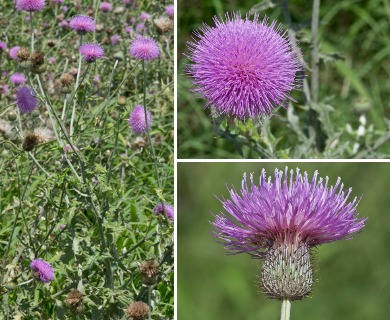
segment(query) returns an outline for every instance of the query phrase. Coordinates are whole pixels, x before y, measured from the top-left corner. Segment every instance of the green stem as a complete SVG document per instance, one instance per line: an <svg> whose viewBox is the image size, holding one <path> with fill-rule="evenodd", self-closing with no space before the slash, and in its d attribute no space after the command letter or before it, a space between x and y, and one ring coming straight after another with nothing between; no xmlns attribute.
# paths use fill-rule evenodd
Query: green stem
<svg viewBox="0 0 390 320"><path fill-rule="evenodd" d="M281 308L281 315L280 320L288 320L290 319L290 315L291 303L289 300L285 299L286 300L283 300Z"/></svg>
<svg viewBox="0 0 390 320"><path fill-rule="evenodd" d="M31 53L35 52L34 51L34 33L33 18L31 10L29 13L30 15L30 23L32 36L31 37Z"/></svg>
<svg viewBox="0 0 390 320"><path fill-rule="evenodd" d="M149 320L153 319L152 318L151 315L152 314L151 303L151 296L152 286L149 285L148 288L148 298L149 314Z"/></svg>
<svg viewBox="0 0 390 320"><path fill-rule="evenodd" d="M73 125L75 117L76 103L77 99L75 96L78 89L80 76L81 71L81 67L82 57L80 51L79 54L79 59L78 70L76 79L75 92L74 96L72 113L71 117L70 128L70 136L73 141L73 136L74 130ZM79 48L81 47L82 43L82 34L80 34L80 43Z"/></svg>

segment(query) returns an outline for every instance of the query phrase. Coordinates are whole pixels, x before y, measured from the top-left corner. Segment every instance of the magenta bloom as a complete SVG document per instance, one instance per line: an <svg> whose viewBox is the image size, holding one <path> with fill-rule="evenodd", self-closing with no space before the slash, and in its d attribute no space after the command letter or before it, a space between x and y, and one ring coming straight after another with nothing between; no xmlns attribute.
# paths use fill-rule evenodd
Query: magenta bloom
<svg viewBox="0 0 390 320"><path fill-rule="evenodd" d="M115 45L119 44L122 40L120 36L121 35L116 34L110 37L111 44Z"/></svg>
<svg viewBox="0 0 390 320"><path fill-rule="evenodd" d="M261 22L257 13L251 21L248 14L244 20L237 12L231 15L226 14L225 21L220 21L214 16L215 27L210 27L206 25L194 33L197 40L187 43L190 52L189 59L194 63L188 66L188 74L192 77L195 87L194 91L200 93L207 101L206 107L214 107L217 114L225 114L242 120L259 116L272 114L273 110L279 105L284 105L287 99L292 99L289 95L290 91L299 86L297 74L301 69L300 63L284 31L273 21L270 25L265 17Z"/></svg>
<svg viewBox="0 0 390 320"><path fill-rule="evenodd" d="M167 15L173 17L174 15L174 5L172 4L170 5L169 5L165 7L165 11Z"/></svg>
<svg viewBox="0 0 390 320"><path fill-rule="evenodd" d="M168 218L173 221L174 219L174 207L167 203L164 203L165 211ZM161 203L157 203L159 204L155 207L154 212L157 215L164 214L164 212L163 207Z"/></svg>
<svg viewBox="0 0 390 320"><path fill-rule="evenodd" d="M31 262L30 266L34 272L36 272L39 277L40 280L45 283L50 282L54 280L54 273L53 269L49 263L42 259L35 259Z"/></svg>
<svg viewBox="0 0 390 320"><path fill-rule="evenodd" d="M0 50L5 51L7 47L7 44L5 42L1 41L0 42Z"/></svg>
<svg viewBox="0 0 390 320"><path fill-rule="evenodd" d="M317 182L318 174L317 170L310 182L307 172L302 176L297 168L294 181L294 172L286 167L283 178L283 171L275 170L274 180L267 179L265 170L262 171L258 186L254 182L251 173L249 187L245 174L240 193L233 189L229 190L230 200L220 199L226 213L221 213L215 217L215 236L224 240L227 249L238 253L247 252L256 255L260 254L276 242L293 241L303 242L310 247L342 239L350 239L360 230L364 227L366 219L357 218L356 208L359 202L356 198L352 201L347 202L352 190L351 188L345 192L339 178L334 186L328 187L329 180L326 176L325 183L321 177Z"/></svg>
<svg viewBox="0 0 390 320"><path fill-rule="evenodd" d="M95 29L95 23L93 19L91 17L83 15L79 15L72 17L69 23L70 28L76 31L80 34L85 34L88 32L93 32Z"/></svg>
<svg viewBox="0 0 390 320"><path fill-rule="evenodd" d="M23 73L13 73L10 77L10 81L15 84L17 85L22 84L24 84L27 80L24 75Z"/></svg>
<svg viewBox="0 0 390 320"><path fill-rule="evenodd" d="M67 28L69 25L69 23L65 20L64 20L60 22L59 25L59 26L63 28Z"/></svg>
<svg viewBox="0 0 390 320"><path fill-rule="evenodd" d="M45 5L45 0L14 0L16 10L22 11L26 11L31 12L40 11L44 9Z"/></svg>
<svg viewBox="0 0 390 320"><path fill-rule="evenodd" d="M160 54L160 50L158 44L152 39L145 37L139 36L131 43L130 50L130 54L134 57L141 60L152 60L158 58Z"/></svg>
<svg viewBox="0 0 390 320"><path fill-rule="evenodd" d="M33 112L36 108L38 103L37 99L34 97L29 87L25 86L24 86L17 88L16 97L16 103L21 113L29 113Z"/></svg>
<svg viewBox="0 0 390 320"><path fill-rule="evenodd" d="M108 2L102 2L100 6L100 10L103 12L108 12L112 10L112 5Z"/></svg>
<svg viewBox="0 0 390 320"><path fill-rule="evenodd" d="M147 20L150 18L150 14L146 13L147 12L142 12L140 15L139 19L142 21L146 21Z"/></svg>
<svg viewBox="0 0 390 320"><path fill-rule="evenodd" d="M128 120L128 122L130 126L135 134L142 134L146 132L150 127L151 126L152 118L151 114L149 110L148 109L146 113L147 115L146 120L145 118L144 107L140 105L136 105L131 113L130 117Z"/></svg>
<svg viewBox="0 0 390 320"><path fill-rule="evenodd" d="M97 59L101 59L104 55L104 50L100 45L91 43L86 43L80 46L80 52L86 62L93 62L97 60Z"/></svg>
<svg viewBox="0 0 390 320"><path fill-rule="evenodd" d="M14 46L16 47L12 47L9 51L9 55L11 58L11 59L15 60L19 60L18 56L17 55L18 52L20 48L19 46Z"/></svg>

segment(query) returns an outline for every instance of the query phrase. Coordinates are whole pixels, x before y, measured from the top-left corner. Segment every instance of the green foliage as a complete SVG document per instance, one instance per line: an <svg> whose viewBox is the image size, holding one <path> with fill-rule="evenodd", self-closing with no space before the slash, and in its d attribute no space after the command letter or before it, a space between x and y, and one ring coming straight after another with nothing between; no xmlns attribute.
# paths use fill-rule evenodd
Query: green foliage
<svg viewBox="0 0 390 320"><path fill-rule="evenodd" d="M83 61L81 71L81 84L76 93L74 83L67 95L60 91L58 80L63 73L69 72L78 65L78 34L68 29L61 29L54 17L60 14L60 5L49 4L42 12L32 13L36 32L35 49L44 51L47 69L39 78L20 67L18 63L8 58L8 52L1 53L0 69L12 72L24 72L39 99L39 106L36 114L19 115L16 121L9 120L9 113L16 110L12 91L14 87L7 78L0 78L1 84L9 84L11 91L0 98L0 319L125 319L125 309L134 301L148 302L148 287L142 284L139 268L141 261L156 259L160 265L158 281L152 288L151 301L153 319L161 318L173 319L173 222L162 215L157 216L153 209L163 200L173 205L173 34L158 36L153 26L153 19L164 14L165 2L138 2L137 8L125 7L122 14L100 12L97 7L100 1L83 1L81 6L70 6L64 14L65 19L84 13L95 4L94 16L103 26L103 31L85 35L83 41L95 41L104 45L105 59L88 65ZM156 39L161 49L161 58L145 63L147 88L146 103L153 116L149 142L145 135L136 137L126 121L135 104L143 105L143 75L141 65L128 55L129 44L135 36L125 32L125 27L131 17L138 18L143 10L153 15L146 23L146 34ZM13 12L13 3L1 4L0 23L7 28L1 27L0 40L6 41L9 48L17 45L30 48L31 29L25 19L26 12ZM45 285L33 276L30 264L34 258L41 258L53 265L55 280ZM29 152L23 150L22 145L25 134L35 132L37 128L44 128L50 137ZM73 314L66 300L70 290L79 289L84 294L80 314ZM73 138L68 135L74 97L77 104ZM108 38L115 33L121 34L122 42L118 45L111 45ZM114 67L114 54L123 51L125 58ZM157 183L153 162L156 161L161 184ZM155 160L149 148L152 142L156 152ZM118 102L118 96L126 97L125 105ZM56 40L55 47L49 47L48 39ZM114 1L114 9L123 5L121 1ZM62 118L63 105L67 105L64 122ZM57 62L49 64L48 57L54 57ZM39 91L39 79L44 89ZM70 143L69 152L63 148Z"/></svg>
<svg viewBox="0 0 390 320"><path fill-rule="evenodd" d="M230 11L239 11L243 14L258 12L261 18L265 15L282 23L288 27L279 3L288 2L288 10L292 20L290 30L298 40L306 64L305 73L310 90L312 77L311 70L312 47L311 28L312 2L299 0L285 1L266 0L262 1L231 1L227 2L215 1L180 1L178 5L179 14L178 42L178 158L385 158L390 154L389 106L388 99L390 92L388 81L389 67L386 60L390 51L390 39L387 30L390 13L390 2L381 0L367 1L355 1L321 2L319 30L319 103L309 103L303 92L293 92L293 96L297 103L292 103L288 110L281 108L275 111L275 115L263 125L250 123L251 131L246 124L239 122L229 127L223 123L215 125L209 110L204 110L205 100L190 92L192 82L185 75L185 66L189 61L183 53L188 52L184 44L190 40L192 31L201 27L202 22L212 25L212 16ZM189 10L196 5L197 10Z"/></svg>
<svg viewBox="0 0 390 320"><path fill-rule="evenodd" d="M179 163L178 168L178 290L178 319L188 320L197 319L211 320L218 319L278 319L281 305L280 301L267 299L258 287L260 272L260 261L246 254L226 255L226 251L211 234L213 215L223 211L222 205L215 197L228 197L227 187L234 186L239 192L243 173L254 172L254 180L258 180L262 167L266 169L267 174L272 176L275 169L283 170L286 163ZM304 319L311 318L319 320L338 319L386 319L390 311L388 300L390 293L389 279L386 275L390 266L390 258L388 251L390 221L386 211L390 204L387 194L388 182L390 178L390 163L288 163L289 168L294 169L298 167L312 176L314 171L318 170L321 177L329 176L329 183L333 185L340 176L346 189L353 187L351 198L363 196L357 208L360 217L368 217L367 223L361 233L351 240L325 244L315 249L315 260L316 280L311 297L306 300L292 303L291 319Z"/></svg>

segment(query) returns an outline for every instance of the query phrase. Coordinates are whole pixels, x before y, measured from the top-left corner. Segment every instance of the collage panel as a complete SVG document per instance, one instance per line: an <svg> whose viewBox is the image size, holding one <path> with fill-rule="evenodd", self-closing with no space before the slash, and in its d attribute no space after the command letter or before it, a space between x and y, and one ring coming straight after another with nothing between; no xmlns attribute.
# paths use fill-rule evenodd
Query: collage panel
<svg viewBox="0 0 390 320"><path fill-rule="evenodd" d="M314 318L319 320L338 319L385 319L390 311L388 302L390 278L385 275L390 266L390 256L388 252L390 221L387 217L386 210L390 203L386 195L390 179L390 163L320 163L316 162L206 163L178 163L178 192L177 196L178 214L177 240L178 276L178 319L184 320L201 319L279 319L299 319Z"/></svg>
<svg viewBox="0 0 390 320"><path fill-rule="evenodd" d="M174 18L175 14L174 1L124 0L0 0L0 319L11 320L61 319L109 320L130 319L174 319L174 115Z"/></svg>
<svg viewBox="0 0 390 320"><path fill-rule="evenodd" d="M290 159L311 159L388 158L390 153L389 111L387 98L390 88L387 81L388 67L389 37L387 33L389 4L380 0L366 1L287 1L218 1L178 0L178 7L178 137L178 159L265 159L269 158Z"/></svg>

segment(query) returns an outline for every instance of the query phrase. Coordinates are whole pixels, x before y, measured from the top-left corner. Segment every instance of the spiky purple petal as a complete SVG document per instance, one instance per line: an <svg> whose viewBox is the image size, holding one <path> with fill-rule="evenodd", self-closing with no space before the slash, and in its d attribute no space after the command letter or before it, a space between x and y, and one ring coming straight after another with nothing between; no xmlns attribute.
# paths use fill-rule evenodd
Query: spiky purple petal
<svg viewBox="0 0 390 320"><path fill-rule="evenodd" d="M53 269L49 263L42 259L35 259L31 262L30 266L34 272L35 271L37 273L41 281L46 283L54 280L54 273Z"/></svg>
<svg viewBox="0 0 390 320"><path fill-rule="evenodd" d="M358 218L356 208L359 202L356 197L353 201L348 201L352 189L343 190L344 186L339 178L334 186L328 186L329 181L328 177L318 179L318 171L314 172L311 182L306 171L302 177L298 168L294 178L294 171L286 168L283 175L283 171L275 170L274 181L266 177L265 169L262 171L258 186L254 182L251 173L249 186L245 174L239 194L234 188L229 190L230 198L220 200L226 212L216 215L214 225L214 235L223 240L226 248L235 253L246 252L257 255L271 246L276 242L291 243L305 243L309 246L313 246L342 239L348 239L352 237L364 227L366 219Z"/></svg>

